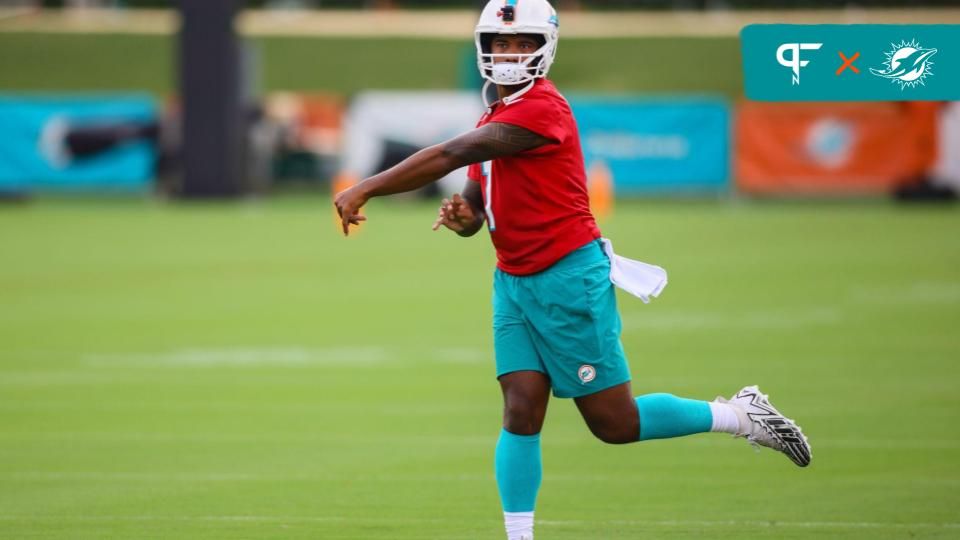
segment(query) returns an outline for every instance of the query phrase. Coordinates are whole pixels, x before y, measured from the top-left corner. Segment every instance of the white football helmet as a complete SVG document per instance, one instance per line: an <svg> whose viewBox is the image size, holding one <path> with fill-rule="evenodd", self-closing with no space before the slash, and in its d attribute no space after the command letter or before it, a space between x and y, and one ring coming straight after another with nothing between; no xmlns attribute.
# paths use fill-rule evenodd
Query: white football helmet
<svg viewBox="0 0 960 540"><path fill-rule="evenodd" d="M547 0L490 0L485 7L475 30L475 41L478 59L478 67L481 74L489 83L500 85L515 85L532 82L537 78L545 77L555 58L558 41L558 19L556 11ZM491 54L491 44L493 37L498 34L534 34L542 37L544 44L533 54ZM495 59L504 57L519 58L519 63L496 63Z"/></svg>

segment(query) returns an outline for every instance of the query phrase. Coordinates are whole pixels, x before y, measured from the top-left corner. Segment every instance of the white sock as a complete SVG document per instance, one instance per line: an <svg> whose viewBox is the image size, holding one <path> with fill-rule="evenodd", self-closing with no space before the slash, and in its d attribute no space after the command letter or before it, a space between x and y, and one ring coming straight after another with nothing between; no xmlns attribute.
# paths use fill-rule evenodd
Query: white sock
<svg viewBox="0 0 960 540"><path fill-rule="evenodd" d="M738 408L734 405L728 403L708 402L712 415L712 421L711 432L720 432L734 434L745 433L745 426L741 426L741 420Z"/></svg>
<svg viewBox="0 0 960 540"><path fill-rule="evenodd" d="M504 512L504 521L508 540L533 540L534 512L530 512Z"/></svg>

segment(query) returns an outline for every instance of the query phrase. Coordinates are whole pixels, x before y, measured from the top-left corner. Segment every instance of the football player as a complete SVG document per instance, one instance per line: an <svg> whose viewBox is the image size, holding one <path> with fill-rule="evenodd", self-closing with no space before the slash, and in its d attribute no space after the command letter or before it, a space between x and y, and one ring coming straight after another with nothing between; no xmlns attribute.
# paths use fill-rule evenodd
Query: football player
<svg viewBox="0 0 960 540"><path fill-rule="evenodd" d="M486 80L483 93L488 108L475 130L419 152L403 162L336 195L335 201L344 234L365 218L358 211L371 198L417 189L461 167L469 166L467 187L442 203L433 229L444 227L466 237L475 234L486 224L498 258L494 281L493 317L496 372L504 399L503 425L495 450L495 471L509 540L533 539L533 513L541 478L540 434L550 393L559 398L572 398L591 432L603 442L619 444L712 431L730 433L782 452L800 467L810 464L811 450L798 425L778 412L755 386L744 387L729 400L721 398L708 402L659 393L633 397L629 369L620 340L621 326L613 282L642 297L655 296L665 283L655 268L617 256L602 236L589 207L586 177L577 127L570 106L547 76L558 49L558 18L547 0L489 0L474 31L480 72Z"/></svg>

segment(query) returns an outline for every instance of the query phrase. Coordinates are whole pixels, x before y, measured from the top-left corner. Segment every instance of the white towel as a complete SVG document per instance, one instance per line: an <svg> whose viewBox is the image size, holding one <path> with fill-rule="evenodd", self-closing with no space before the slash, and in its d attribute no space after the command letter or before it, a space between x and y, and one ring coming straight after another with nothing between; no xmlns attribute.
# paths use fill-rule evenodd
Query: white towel
<svg viewBox="0 0 960 540"><path fill-rule="evenodd" d="M611 263L610 278L612 283L627 292L639 298L645 303L649 303L651 297L657 297L667 285L667 272L661 267L645 263L620 256L614 253L612 243L608 238L601 238L603 248Z"/></svg>

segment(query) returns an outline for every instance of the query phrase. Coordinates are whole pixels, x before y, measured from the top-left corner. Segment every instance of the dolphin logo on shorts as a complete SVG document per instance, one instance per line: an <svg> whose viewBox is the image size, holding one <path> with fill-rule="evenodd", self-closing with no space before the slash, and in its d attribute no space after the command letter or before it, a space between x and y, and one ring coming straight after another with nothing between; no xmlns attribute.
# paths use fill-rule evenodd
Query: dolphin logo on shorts
<svg viewBox="0 0 960 540"><path fill-rule="evenodd" d="M590 382L594 380L596 376L596 371L594 367L590 365L582 365L578 370L578 376L581 381L585 384Z"/></svg>

